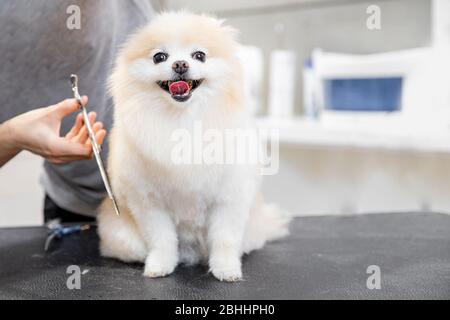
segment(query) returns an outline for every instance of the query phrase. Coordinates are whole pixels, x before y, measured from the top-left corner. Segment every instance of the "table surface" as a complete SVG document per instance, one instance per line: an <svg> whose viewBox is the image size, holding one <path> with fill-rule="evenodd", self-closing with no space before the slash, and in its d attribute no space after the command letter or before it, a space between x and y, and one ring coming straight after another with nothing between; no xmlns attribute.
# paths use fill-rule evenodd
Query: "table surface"
<svg viewBox="0 0 450 320"><path fill-rule="evenodd" d="M41 227L0 229L0 299L450 299L450 215L431 213L396 213L350 216L308 217L295 219L292 223L290 237L269 244L261 250L252 253L243 259L244 280L236 283L223 283L214 279L204 266L190 267L180 266L169 278L149 279L142 276L143 264L127 264L99 256L97 235L95 229L71 236L55 243L49 253L42 252L47 230ZM367 268L370 264L379 266L381 274L381 289L368 289L366 283L368 277ZM66 283L70 275L66 273L69 265L78 265L81 271L81 289L68 289Z"/></svg>

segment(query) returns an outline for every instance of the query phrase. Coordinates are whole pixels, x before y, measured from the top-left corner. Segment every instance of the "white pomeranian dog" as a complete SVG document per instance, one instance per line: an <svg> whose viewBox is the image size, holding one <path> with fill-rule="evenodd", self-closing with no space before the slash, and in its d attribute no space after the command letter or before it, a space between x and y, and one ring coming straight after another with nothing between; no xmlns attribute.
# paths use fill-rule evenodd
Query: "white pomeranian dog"
<svg viewBox="0 0 450 320"><path fill-rule="evenodd" d="M235 281L242 278L241 256L264 245L266 241L276 239L288 234L289 217L270 205L264 203L259 193L260 171L257 164L181 163L174 161L174 150L177 144L173 137L177 130L192 134L196 123L201 123L204 129L213 129L220 133L238 128L252 128L252 122L246 110L240 63L237 54L236 32L221 21L207 16L179 12L161 14L151 23L130 37L119 54L110 82L115 107L113 128L110 134L110 150L108 168L112 186L117 198L121 212L120 217L115 214L109 199L103 201L98 219L101 255L129 262L145 262L144 275L150 277L161 277L171 274L179 263L188 264L207 263L212 274L221 281Z"/></svg>

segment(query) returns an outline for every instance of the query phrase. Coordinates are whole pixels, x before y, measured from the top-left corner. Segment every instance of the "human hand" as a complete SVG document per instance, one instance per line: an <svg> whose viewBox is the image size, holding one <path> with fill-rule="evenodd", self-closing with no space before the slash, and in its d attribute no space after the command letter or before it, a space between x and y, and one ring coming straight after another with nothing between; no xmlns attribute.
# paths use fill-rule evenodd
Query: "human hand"
<svg viewBox="0 0 450 320"><path fill-rule="evenodd" d="M67 99L59 103L48 107L36 109L18 116L4 123L8 126L10 142L20 150L24 149L42 156L52 163L59 164L77 160L91 159L93 155L91 142L81 113L77 116L73 126L66 136L62 137L60 135L61 122L64 117L78 110L79 106L75 99ZM106 135L106 131L101 122L95 122L96 116L96 112L89 112L89 119L98 145L101 145ZM82 104L86 105L88 100L86 96L82 96Z"/></svg>

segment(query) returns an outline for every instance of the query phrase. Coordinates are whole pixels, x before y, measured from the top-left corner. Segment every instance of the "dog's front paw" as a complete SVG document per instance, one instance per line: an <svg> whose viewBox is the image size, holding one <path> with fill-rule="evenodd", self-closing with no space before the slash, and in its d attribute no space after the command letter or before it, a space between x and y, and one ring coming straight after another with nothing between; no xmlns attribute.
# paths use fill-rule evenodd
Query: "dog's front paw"
<svg viewBox="0 0 450 320"><path fill-rule="evenodd" d="M231 282L235 282L241 280L242 278L242 273L241 268L235 268L220 267L216 268L210 270L216 278L221 281Z"/></svg>
<svg viewBox="0 0 450 320"><path fill-rule="evenodd" d="M145 266L143 275L152 278L162 277L166 276L170 274L174 271L176 267L178 262L177 257L171 256L166 253L166 254L158 252L151 252L147 257L145 262Z"/></svg>
<svg viewBox="0 0 450 320"><path fill-rule="evenodd" d="M217 258L210 260L210 270L217 279L221 281L233 282L238 281L242 279L241 263L239 258L224 257L222 258Z"/></svg>

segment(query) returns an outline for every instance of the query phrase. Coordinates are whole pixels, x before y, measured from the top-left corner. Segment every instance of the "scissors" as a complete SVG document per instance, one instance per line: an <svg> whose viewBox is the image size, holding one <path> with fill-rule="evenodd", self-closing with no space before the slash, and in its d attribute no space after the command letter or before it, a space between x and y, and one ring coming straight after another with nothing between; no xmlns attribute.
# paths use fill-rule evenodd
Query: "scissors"
<svg viewBox="0 0 450 320"><path fill-rule="evenodd" d="M80 225L64 226L58 223L51 223L48 227L48 234L45 242L44 251L46 252L49 250L50 246L54 239L61 239L65 236L90 229L92 227L88 224Z"/></svg>
<svg viewBox="0 0 450 320"><path fill-rule="evenodd" d="M118 207L116 199L113 192L105 169L100 154L101 149L100 148L96 141L94 133L89 120L88 115L86 108L82 102L81 97L78 91L78 79L77 75L73 74L70 77L73 93L75 98L79 104L82 111L83 118L84 120L92 146L93 152L98 166L101 174L102 179L109 197L112 201L116 214L120 215L119 207Z"/></svg>

